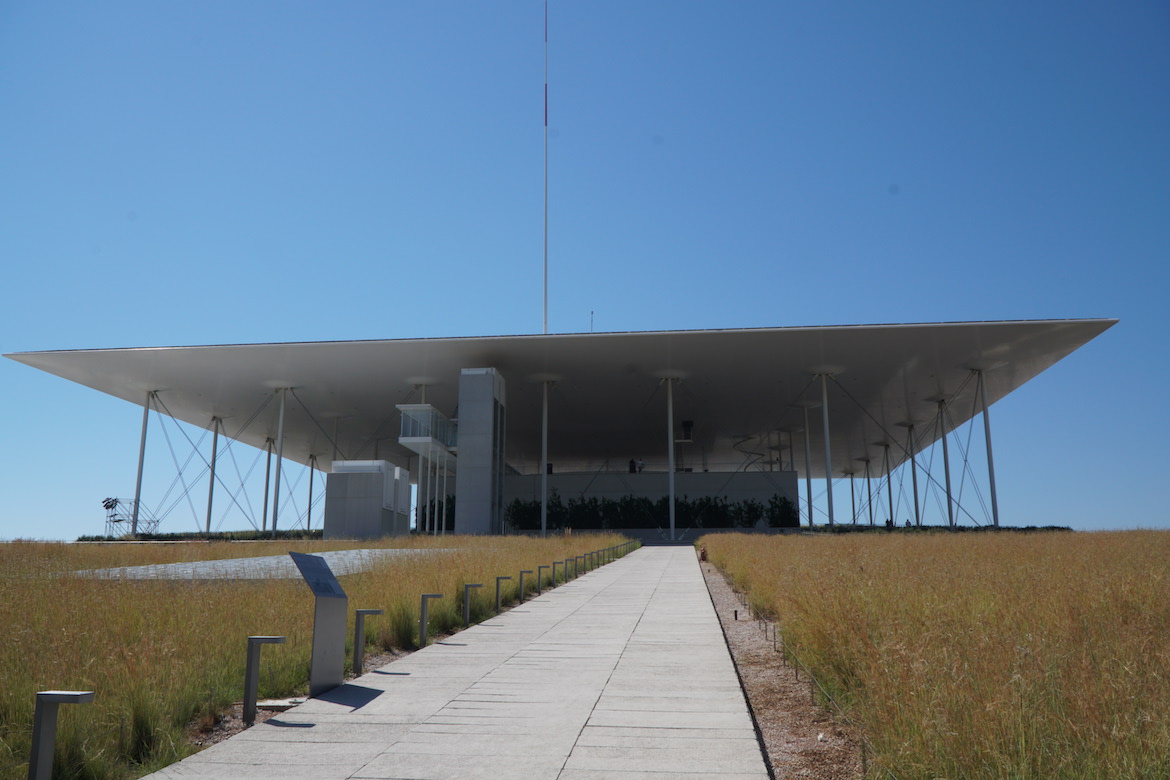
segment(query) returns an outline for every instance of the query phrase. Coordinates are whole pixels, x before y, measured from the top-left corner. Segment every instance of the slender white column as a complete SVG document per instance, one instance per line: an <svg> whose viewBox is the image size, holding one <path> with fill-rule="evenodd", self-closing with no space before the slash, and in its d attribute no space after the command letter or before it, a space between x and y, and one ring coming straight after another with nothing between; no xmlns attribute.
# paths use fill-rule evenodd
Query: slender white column
<svg viewBox="0 0 1170 780"><path fill-rule="evenodd" d="M275 533L278 525L279 497L281 485L281 479L284 437L284 425L286 394L287 388L280 388L280 399L276 446L276 459L271 522L271 530Z"/></svg>
<svg viewBox="0 0 1170 780"><path fill-rule="evenodd" d="M908 424L908 442L907 449L910 454L912 478L912 485L914 496L915 527L920 527L921 523L916 462L916 455L914 449L914 424Z"/></svg>
<svg viewBox="0 0 1170 780"><path fill-rule="evenodd" d="M270 437L266 437L266 449L267 453L263 501L263 506L261 516L262 521L261 532L264 532L267 528L267 514L269 498L271 470L271 463L273 451L272 445L273 441Z"/></svg>
<svg viewBox="0 0 1170 780"><path fill-rule="evenodd" d="M811 482L811 456L808 406L803 407L804 429L803 435L805 455L804 462L805 467L806 489L806 499L808 519L808 523L811 528L814 524L813 513L813 500Z"/></svg>
<svg viewBox="0 0 1170 780"><path fill-rule="evenodd" d="M426 464L426 459L421 453L419 457L417 478L415 495L416 505L416 532L422 534L427 532L426 524L425 497L427 495L426 486L427 475L429 475L429 468Z"/></svg>
<svg viewBox="0 0 1170 780"><path fill-rule="evenodd" d="M675 448L673 418L673 378L667 378L667 417L668 439L668 490L669 512L670 540L675 540Z"/></svg>
<svg viewBox="0 0 1170 780"><path fill-rule="evenodd" d="M131 533L133 537L137 537L137 532L144 465L144 460L147 437L147 429L151 404L155 391L148 391L145 399L141 430L139 454L134 502L132 510Z"/></svg>
<svg viewBox="0 0 1170 780"><path fill-rule="evenodd" d="M547 473L548 469L548 394L549 382L544 380L543 385L542 420L542 440L540 469L541 475L541 505L540 524L542 537L547 536L547 507L548 485Z"/></svg>
<svg viewBox="0 0 1170 780"><path fill-rule="evenodd" d="M992 445L991 430L985 384L984 372L981 370L977 372L980 391L985 432L986 452L989 477L989 488L992 510L993 526L1000 527Z"/></svg>
<svg viewBox="0 0 1170 780"><path fill-rule="evenodd" d="M855 476L853 472L849 472L851 500L852 520L852 525L856 525L857 521L857 515L855 495Z"/></svg>
<svg viewBox="0 0 1170 780"><path fill-rule="evenodd" d="M218 440L220 422L218 417L213 416L211 420L213 431L213 436L212 449L210 461L210 470L205 528L205 533L210 536L213 505L214 489L216 475Z"/></svg>
<svg viewBox="0 0 1170 780"><path fill-rule="evenodd" d="M948 435L945 414L945 400L941 399L938 401L939 413L939 423L943 447L945 479L946 497L948 520L948 525L953 528L955 524L953 509L951 475L949 467L949 458Z"/></svg>
<svg viewBox="0 0 1170 780"><path fill-rule="evenodd" d="M825 473L828 519L830 527L835 525L833 498L832 473L830 443L830 432L827 387L828 374L821 374L822 394L822 412L824 439Z"/></svg>
<svg viewBox="0 0 1170 780"><path fill-rule="evenodd" d="M430 513L430 529L432 535L437 535L438 529L437 517L438 503L438 489L439 463L438 459L432 460L434 471L430 480L429 491L431 495L428 502L428 506Z"/></svg>
<svg viewBox="0 0 1170 780"><path fill-rule="evenodd" d="M314 473L316 466L316 456L311 453L309 457L308 474L309 479L308 500L308 506L306 516L306 531L311 530L311 517L313 501Z"/></svg>
<svg viewBox="0 0 1170 780"><path fill-rule="evenodd" d="M446 501L448 492L447 483L449 471L449 465L446 454L444 455L443 462L443 473L441 499L440 524L440 534L445 536L446 516Z"/></svg>
<svg viewBox="0 0 1170 780"><path fill-rule="evenodd" d="M867 457L865 461L865 472L867 492L868 517L870 526L874 526L874 517L871 474L870 465L870 461Z"/></svg>
<svg viewBox="0 0 1170 780"><path fill-rule="evenodd" d="M884 464L886 475L889 519L892 525L897 525L894 515L894 507L892 489L892 474L890 458L890 446L888 441L884 443Z"/></svg>

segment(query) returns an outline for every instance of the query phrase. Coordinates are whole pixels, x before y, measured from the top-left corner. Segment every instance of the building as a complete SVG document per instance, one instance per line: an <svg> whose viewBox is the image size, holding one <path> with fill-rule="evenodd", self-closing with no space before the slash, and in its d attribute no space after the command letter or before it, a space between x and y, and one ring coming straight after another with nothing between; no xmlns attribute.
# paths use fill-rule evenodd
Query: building
<svg viewBox="0 0 1170 780"><path fill-rule="evenodd" d="M894 517L892 491L885 511L871 483L908 467L914 481L915 522L919 522L919 478L945 483L948 523L957 524L948 462L942 478L922 472L916 455L940 441L946 454L949 431L983 417L993 524L999 525L988 407L1116 323L1109 319L1084 319L446 338L115 349L17 353L13 359L143 406L143 447L151 408L262 450L275 460L271 517L278 516L283 458L329 473L326 531L345 536L404 532L407 483L416 491L415 525L422 531L483 534L546 528L550 506L565 502L640 500L641 507L666 505L666 516L647 516L646 526L671 539L692 533L701 516L676 517L683 497L775 507L789 500L806 522L883 522ZM865 512L833 506L831 490L819 506L814 502L813 479L865 479ZM517 518L525 505L531 511L527 526Z"/></svg>

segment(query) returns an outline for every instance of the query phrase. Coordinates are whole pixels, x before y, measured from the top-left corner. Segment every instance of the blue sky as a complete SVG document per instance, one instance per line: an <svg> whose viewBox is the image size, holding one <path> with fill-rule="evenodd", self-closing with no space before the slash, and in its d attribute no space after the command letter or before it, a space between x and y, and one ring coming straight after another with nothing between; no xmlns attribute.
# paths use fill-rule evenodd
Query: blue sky
<svg viewBox="0 0 1170 780"><path fill-rule="evenodd" d="M1006 523L1105 528L1170 526L1160 483L1170 421L1167 405L1170 270L1170 7L1163 2L580 2L550 2L550 331L619 330L1118 316L1120 324L992 408L1001 508ZM0 351L243 342L533 333L541 330L543 2L0 2L0 257L6 294L0 313ZM9 361L1 361L0 408L4 409L0 537L69 538L102 530L101 498L132 495L141 409ZM170 483L169 454L156 452L149 471ZM163 526L190 531L191 512Z"/></svg>

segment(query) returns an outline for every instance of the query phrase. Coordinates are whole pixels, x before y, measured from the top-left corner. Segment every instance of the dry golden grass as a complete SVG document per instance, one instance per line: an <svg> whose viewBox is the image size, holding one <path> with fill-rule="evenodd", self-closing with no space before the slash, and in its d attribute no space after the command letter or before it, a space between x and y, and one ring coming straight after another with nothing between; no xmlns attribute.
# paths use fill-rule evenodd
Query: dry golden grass
<svg viewBox="0 0 1170 780"><path fill-rule="evenodd" d="M410 646L416 640L419 596L424 591L446 594L429 608L431 632L450 630L462 620L460 597L465 582L485 583L473 601L473 613L480 619L494 610L494 576L511 574L505 601L516 599L518 571L619 543L616 535L581 535L543 539L520 537L440 537L376 544L308 542L101 545L19 542L0 544L0 699L0 778L20 778L26 775L35 692L48 689L96 690L94 704L61 707L56 776L106 778L134 776L190 754L185 727L199 718L211 722L226 705L241 698L247 635L276 634L288 636L288 644L263 651L260 697L288 695L306 690L314 603L301 580L226 581L114 581L79 578L68 573L81 569L211 559L384 546L443 549L427 556L394 559L367 573L339 577L349 597L351 638L354 608L385 608L386 616L367 619L367 634L375 648Z"/></svg>
<svg viewBox="0 0 1170 780"><path fill-rule="evenodd" d="M871 745L870 776L908 778L1170 778L1170 532L1136 531L1086 534L885 534L764 537L714 534L701 539L714 563L728 573L760 612L775 619L786 642L863 729Z"/></svg>

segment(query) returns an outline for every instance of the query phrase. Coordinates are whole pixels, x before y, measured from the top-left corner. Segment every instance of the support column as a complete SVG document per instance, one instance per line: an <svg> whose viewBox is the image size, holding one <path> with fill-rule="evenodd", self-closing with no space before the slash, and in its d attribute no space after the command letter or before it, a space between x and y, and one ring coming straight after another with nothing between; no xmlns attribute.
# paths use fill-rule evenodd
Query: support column
<svg viewBox="0 0 1170 780"><path fill-rule="evenodd" d="M675 447L673 421L673 386L674 378L667 378L667 401L668 453L668 489L670 538L672 542L675 538Z"/></svg>
<svg viewBox="0 0 1170 780"><path fill-rule="evenodd" d="M313 499L313 491L314 473L316 466L316 458L314 454L310 454L308 468L309 485L308 494L308 506L306 516L306 531L311 530L311 518Z"/></svg>
<svg viewBox="0 0 1170 780"><path fill-rule="evenodd" d="M148 391L146 395L141 429L140 444L134 503L132 510L131 533L132 537L137 537L137 532L143 473L148 421L150 408L155 391Z"/></svg>
<svg viewBox="0 0 1170 780"><path fill-rule="evenodd" d="M808 407L803 407L804 425L804 430L803 434L805 455L806 501L809 527L814 526L813 513L813 500L811 482L811 456Z"/></svg>
<svg viewBox="0 0 1170 780"><path fill-rule="evenodd" d="M283 456L285 404L287 387L279 389L280 399L276 446L276 462L273 495L273 509L271 519L271 532L276 533L279 508L279 498L281 483L282 460Z"/></svg>
<svg viewBox="0 0 1170 780"><path fill-rule="evenodd" d="M945 400L941 398L938 402L939 412L939 423L943 448L948 526L953 528L955 524L953 509L951 474L949 466L949 458L948 435L945 411Z"/></svg>
<svg viewBox="0 0 1170 780"><path fill-rule="evenodd" d="M989 488L992 510L993 526L998 528L1000 524L999 517L992 446L991 429L985 385L985 380L983 370L977 370L984 424L987 462L989 477Z"/></svg>
<svg viewBox="0 0 1170 780"><path fill-rule="evenodd" d="M542 382L543 390L542 415L542 438L540 471L541 469L541 499L540 520L541 536L545 537L547 533L547 511L548 481L547 477L548 467L548 395L549 381Z"/></svg>
<svg viewBox="0 0 1170 780"><path fill-rule="evenodd" d="M832 471L831 463L830 438L827 386L828 374L821 374L822 406L823 429L824 435L825 472L828 518L830 527L835 525L833 498Z"/></svg>
<svg viewBox="0 0 1170 780"><path fill-rule="evenodd" d="M263 506L261 516L262 523L260 531L263 532L267 529L267 517L270 485L271 467L272 456L273 452L272 447L273 441L270 437L266 437L266 448L267 454L263 501Z"/></svg>
<svg viewBox="0 0 1170 780"><path fill-rule="evenodd" d="M916 457L914 449L914 424L908 424L908 442L907 449L910 454L912 477L912 486L914 494L914 501L915 527L921 527L921 520L919 500L916 461Z"/></svg>
<svg viewBox="0 0 1170 780"><path fill-rule="evenodd" d="M867 492L868 517L870 526L874 525L872 486L870 463L869 458L865 458L865 472Z"/></svg>
<svg viewBox="0 0 1170 780"><path fill-rule="evenodd" d="M443 466L443 475L441 492L440 511L440 535L445 535L446 517L446 501L448 493L447 483L449 471L449 463L446 455L444 455L442 466Z"/></svg>
<svg viewBox="0 0 1170 780"><path fill-rule="evenodd" d="M892 489L892 472L890 459L889 455L890 451L890 446L888 441L883 443L884 449L884 464L886 475L889 518L892 526L897 525L894 515L894 507Z"/></svg>
<svg viewBox="0 0 1170 780"><path fill-rule="evenodd" d="M220 421L218 417L213 416L211 420L213 431L212 453L211 451L207 507L205 526L205 533L210 537L213 505L214 488L216 476L217 455Z"/></svg>
<svg viewBox="0 0 1170 780"><path fill-rule="evenodd" d="M851 506L852 514L852 525L857 525L857 514L855 498L855 482L854 478L855 476L853 472L849 472L848 475L850 479Z"/></svg>
<svg viewBox="0 0 1170 780"><path fill-rule="evenodd" d="M438 492L439 460L434 458L432 461L434 469L433 475L429 480L429 486L430 498L428 501L428 508L430 511L430 530L432 535L437 535L438 531L437 517L438 503Z"/></svg>

